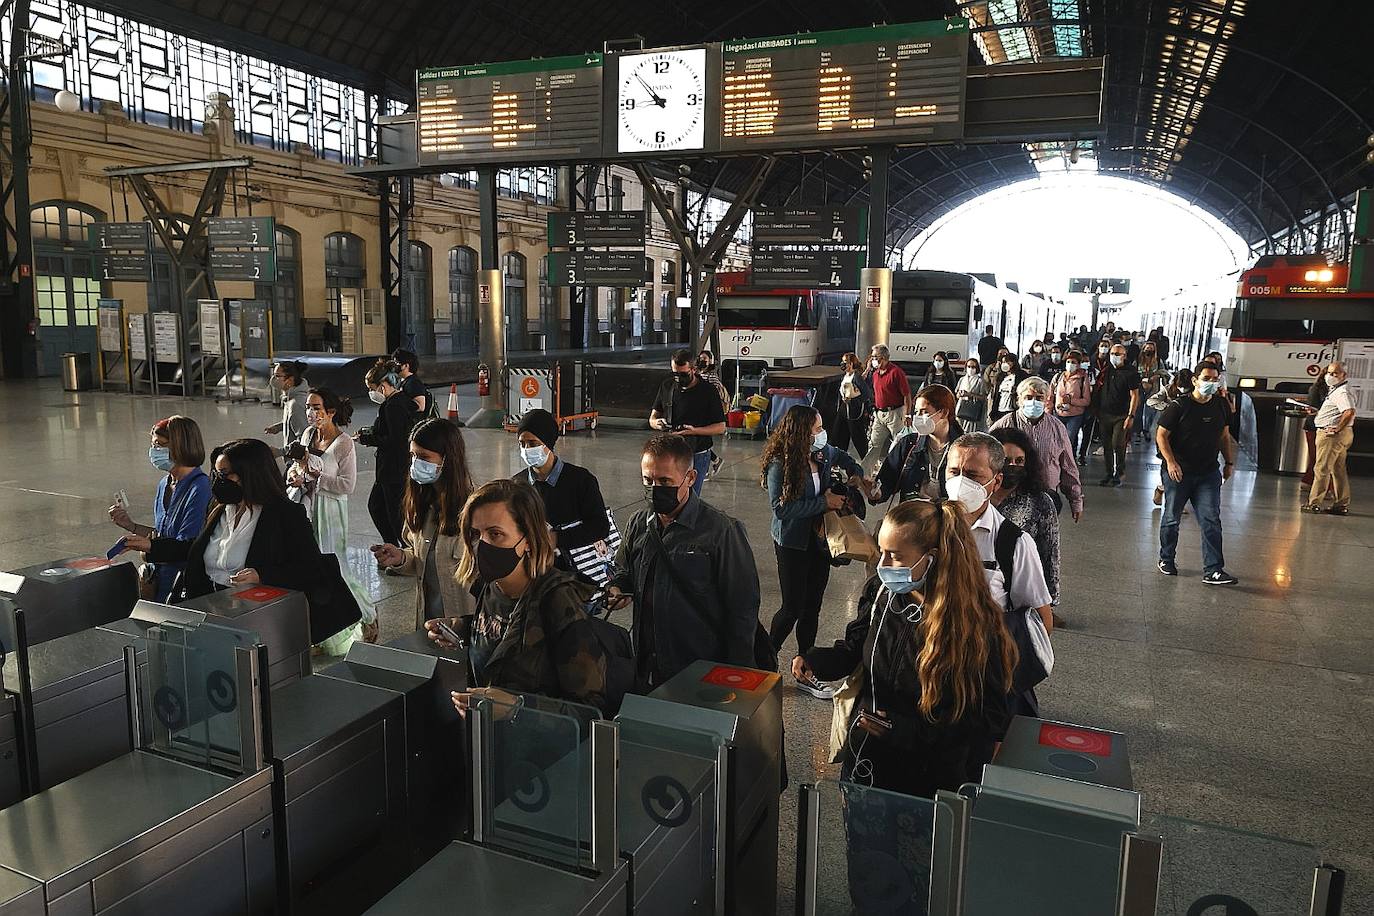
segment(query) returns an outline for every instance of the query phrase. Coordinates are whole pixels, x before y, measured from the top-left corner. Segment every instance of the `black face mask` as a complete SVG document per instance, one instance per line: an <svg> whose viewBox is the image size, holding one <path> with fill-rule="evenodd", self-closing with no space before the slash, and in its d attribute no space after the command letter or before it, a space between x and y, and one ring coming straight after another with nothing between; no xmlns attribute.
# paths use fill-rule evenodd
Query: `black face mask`
<svg viewBox="0 0 1374 916"><path fill-rule="evenodd" d="M1026 478L1026 468L1023 466L1011 465L1005 465L1002 471L1003 480L1002 484L1003 488L1010 490L1017 490Z"/></svg>
<svg viewBox="0 0 1374 916"><path fill-rule="evenodd" d="M680 503L679 490L681 486L667 485L645 485L645 497L655 512L661 515L668 515L677 509Z"/></svg>
<svg viewBox="0 0 1374 916"><path fill-rule="evenodd" d="M212 481L211 490L213 498L222 505L236 505L243 501L244 495L243 490L240 484L216 473Z"/></svg>
<svg viewBox="0 0 1374 916"><path fill-rule="evenodd" d="M677 386L681 389L686 389L691 385L692 379L692 374L689 372L673 372L677 383Z"/></svg>
<svg viewBox="0 0 1374 916"><path fill-rule="evenodd" d="M492 583L503 579L510 575L520 563L522 558L515 547L500 547L483 540L479 540L476 547L476 562L479 576L485 583Z"/></svg>

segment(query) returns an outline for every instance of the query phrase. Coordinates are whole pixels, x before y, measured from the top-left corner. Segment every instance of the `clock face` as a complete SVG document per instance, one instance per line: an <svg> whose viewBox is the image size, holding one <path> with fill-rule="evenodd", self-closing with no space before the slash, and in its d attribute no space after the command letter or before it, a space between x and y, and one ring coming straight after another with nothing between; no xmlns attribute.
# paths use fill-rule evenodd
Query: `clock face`
<svg viewBox="0 0 1374 916"><path fill-rule="evenodd" d="M618 152L678 151L703 149L705 136L706 48L697 48L623 55L619 62L618 113Z"/></svg>

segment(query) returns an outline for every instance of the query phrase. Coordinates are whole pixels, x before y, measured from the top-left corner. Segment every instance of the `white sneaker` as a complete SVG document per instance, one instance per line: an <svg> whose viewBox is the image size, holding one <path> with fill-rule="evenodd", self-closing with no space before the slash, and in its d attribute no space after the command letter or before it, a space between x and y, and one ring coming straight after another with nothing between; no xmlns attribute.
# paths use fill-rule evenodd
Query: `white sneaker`
<svg viewBox="0 0 1374 916"><path fill-rule="evenodd" d="M837 687L812 678L796 679L795 683L798 688L818 699L825 700L832 700L837 691Z"/></svg>

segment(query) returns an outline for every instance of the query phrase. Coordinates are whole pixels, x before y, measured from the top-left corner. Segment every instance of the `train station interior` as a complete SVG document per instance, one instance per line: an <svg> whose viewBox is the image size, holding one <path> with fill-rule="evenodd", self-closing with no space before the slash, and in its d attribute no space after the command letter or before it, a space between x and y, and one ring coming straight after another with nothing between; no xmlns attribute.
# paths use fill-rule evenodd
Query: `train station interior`
<svg viewBox="0 0 1374 916"><path fill-rule="evenodd" d="M0 4L0 520L0 916L175 914L930 914L934 916L1330 916L1374 913L1374 639L1367 625L1374 598L1374 100L1355 36L1374 28L1374 11L1323 0L1300 7L1249 0L932 0L849 4L286 0L6 0ZM1026 490L1053 508L1053 552L1026 530L1050 605L1013 606L1018 581L958 514L1017 672L965 777L914 793L885 782L870 740L921 774L967 733L930 713L902 745L874 696L884 624L926 639L946 559L934 554L904 616L885 513L967 508L937 440L1009 425L1038 450L1068 429L1052 486ZM434 501L458 440L474 487L537 478L551 540L558 469L592 473L612 532L588 546L549 552L581 604L569 614L599 641L598 684L628 663L635 683L598 706L567 689L568 649L534 625L547 692L500 683L477 622L518 609L496 583L534 563L535 547L501 565L475 506ZM701 502L739 524L685 552L749 554L756 574L688 582L634 552L672 544L645 441L681 430L693 459L670 485L684 521ZM757 604L757 634L736 657L697 654L644 681L669 653L642 630L716 607L710 587ZM1212 398L1226 407L1215 472L1224 570L1199 496L1185 506L1166 428ZM808 578L791 555L832 563L813 639L822 652L868 618L850 679L809 679L811 634L774 631ZM258 439L289 511L243 540L213 533L255 485L218 447ZM320 417L335 396L348 400L357 479L341 499L318 495ZM166 418L194 421L211 519L170 534L183 443ZM787 457L797 410L821 424L796 485L821 505L793 550ZM1123 460L1113 458L1112 379L1134 374ZM432 507L458 535L400 528L410 500ZM1093 394L1072 415L1051 400L1081 364ZM415 556L452 543L453 583ZM711 406L706 421L677 419L693 386ZM1022 409L1039 377L1050 413ZM834 460L840 514L821 491ZM647 563L652 600L623 563ZM1178 507L1174 560L1160 532ZM890 448L877 438L883 414L898 422ZM883 393L894 368L909 398ZM687 466L706 482L685 498Z"/></svg>

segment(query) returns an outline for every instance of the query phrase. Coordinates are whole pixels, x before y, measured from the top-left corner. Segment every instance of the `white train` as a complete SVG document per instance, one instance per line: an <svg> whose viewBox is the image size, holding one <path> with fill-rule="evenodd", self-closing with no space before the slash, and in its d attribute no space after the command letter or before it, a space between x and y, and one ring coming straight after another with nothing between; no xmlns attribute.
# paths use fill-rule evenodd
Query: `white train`
<svg viewBox="0 0 1374 916"><path fill-rule="evenodd" d="M739 364L748 375L758 374L759 370L800 368L822 363L836 363L841 355L854 347L858 291L845 290L784 288L756 288L748 285L748 272L721 272L716 275L715 290L721 353L717 354L723 373L733 378L733 367Z"/></svg>
<svg viewBox="0 0 1374 916"><path fill-rule="evenodd" d="M975 353L985 326L992 325L995 333L1018 358L1028 352L1033 340L1075 330L1090 320L1083 306L1054 301L1035 293L1023 293L1013 284L1000 285L992 274L970 274L930 270L911 270L894 272L889 347L891 358L910 372L923 373L928 369L933 352L952 352L963 358Z"/></svg>

